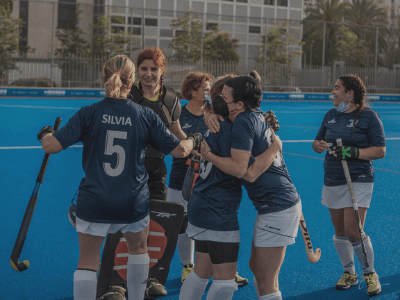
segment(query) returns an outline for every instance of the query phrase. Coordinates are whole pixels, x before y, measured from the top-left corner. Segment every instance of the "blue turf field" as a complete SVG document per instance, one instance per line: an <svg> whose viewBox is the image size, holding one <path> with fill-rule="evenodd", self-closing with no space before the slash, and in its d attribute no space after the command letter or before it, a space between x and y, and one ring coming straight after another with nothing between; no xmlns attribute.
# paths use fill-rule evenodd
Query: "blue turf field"
<svg viewBox="0 0 400 300"><path fill-rule="evenodd" d="M18 273L11 268L9 262L12 249L44 155L36 138L37 131L44 126L53 124L57 116L63 117L62 126L82 106L93 103L98 100L54 99L14 99L0 98L1 121L0 128L3 134L0 144L0 162L1 202L0 219L1 223L0 238L0 294L0 300L45 300L49 299L72 300L72 277L77 265L78 255L77 234L69 223L67 213L71 200L83 175L81 164L81 147L75 147L51 156L34 215L20 260L28 259L32 265L28 270ZM277 115L281 125L279 135L283 142L284 157L291 176L302 198L304 215L314 248L322 248L321 260L315 264L308 263L300 231L295 245L289 246L280 274L280 288L284 299L300 300L327 299L368 299L365 283L346 291L336 291L333 287L343 272L332 242L334 232L327 209L320 204L320 197L323 181L323 155L318 155L312 150L311 145L325 113L332 106L332 102L275 102L269 101L262 104L262 110L272 109ZM374 299L400 299L400 247L399 230L400 159L398 154L400 150L400 103L375 103L371 106L380 114L384 125L387 139L387 153L385 158L375 162L375 186L371 208L368 213L365 230L371 238L375 252L375 268L380 276L383 292ZM244 196L239 213L242 240L238 268L241 275L250 279L250 284L234 293L234 299L256 299L251 273L248 267L255 210L248 198ZM167 284L168 295L163 300L179 299L181 265L175 254ZM357 262L356 269L358 274L363 273ZM166 157L169 166L171 157Z"/></svg>

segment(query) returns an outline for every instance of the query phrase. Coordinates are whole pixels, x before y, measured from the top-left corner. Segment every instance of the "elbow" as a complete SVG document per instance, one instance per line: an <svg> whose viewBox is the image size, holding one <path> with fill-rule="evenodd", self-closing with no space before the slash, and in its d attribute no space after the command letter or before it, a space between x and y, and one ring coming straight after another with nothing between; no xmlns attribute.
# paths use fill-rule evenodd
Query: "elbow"
<svg viewBox="0 0 400 300"><path fill-rule="evenodd" d="M382 147L382 149L381 149L379 158L384 158L386 154L386 147Z"/></svg>
<svg viewBox="0 0 400 300"><path fill-rule="evenodd" d="M245 179L244 178L245 174L246 176L247 170L246 168L238 168L233 176L234 176L240 179L241 178ZM252 177L254 176L250 176L248 177Z"/></svg>

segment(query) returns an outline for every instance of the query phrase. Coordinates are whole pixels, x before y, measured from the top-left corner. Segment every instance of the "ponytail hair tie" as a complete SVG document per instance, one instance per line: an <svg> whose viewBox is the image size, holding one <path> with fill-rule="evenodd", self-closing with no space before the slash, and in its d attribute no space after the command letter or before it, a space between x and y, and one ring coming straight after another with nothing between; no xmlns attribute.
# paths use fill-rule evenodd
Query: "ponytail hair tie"
<svg viewBox="0 0 400 300"><path fill-rule="evenodd" d="M122 75L118 72L113 73L116 74L120 76Z"/></svg>

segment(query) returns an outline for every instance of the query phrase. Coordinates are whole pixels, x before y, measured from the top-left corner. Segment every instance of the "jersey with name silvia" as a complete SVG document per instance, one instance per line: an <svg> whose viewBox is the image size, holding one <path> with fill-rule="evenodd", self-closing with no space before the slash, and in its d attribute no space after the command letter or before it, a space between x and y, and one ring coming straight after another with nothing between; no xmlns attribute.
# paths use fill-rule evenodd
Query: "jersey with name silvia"
<svg viewBox="0 0 400 300"><path fill-rule="evenodd" d="M204 116L197 116L193 114L187 109L187 105L182 107L181 114L179 120L181 127L185 134L192 133L201 133L204 137L208 136L209 130L205 123ZM176 190L181 190L188 166L186 163L189 158L174 158L170 174L169 187Z"/></svg>
<svg viewBox="0 0 400 300"><path fill-rule="evenodd" d="M357 119L354 134L354 139L352 139L352 134L354 119L356 114L356 110L350 113L342 113L337 111L336 108L331 108L327 113L324 118L315 140L323 140L328 143L332 144L326 152L324 164L324 185L329 186L347 185L341 161L329 153L337 144L336 139L341 138L344 146L351 146L359 148L378 147L385 147L385 137L383 125L379 116L373 109L364 109ZM373 162L369 160L355 159L349 159L347 161L352 180L354 182L374 182Z"/></svg>
<svg viewBox="0 0 400 300"><path fill-rule="evenodd" d="M290 177L281 153L278 153L270 167L252 183L242 180L244 186L258 213L263 214L275 212L284 210L293 206L299 202L300 198ZM249 111L241 112L234 120L232 131L232 149L250 151L255 158L266 150L272 144L271 140L272 130L261 111L258 109L255 111Z"/></svg>
<svg viewBox="0 0 400 300"><path fill-rule="evenodd" d="M239 229L237 214L241 199L242 193L241 183L239 179L223 172L214 166L211 162L205 161L200 166L199 176L196 180L193 191L188 203L188 219L191 224L197 227L217 231L230 231ZM231 135L231 123L225 121L220 123L220 131L216 134L211 133L205 139L213 153L222 157L230 157Z"/></svg>
<svg viewBox="0 0 400 300"><path fill-rule="evenodd" d="M149 191L147 185L148 176L144 165L146 146L151 138L155 147L166 154L170 153L180 142L165 126L159 117L151 110L141 106L127 99L118 99L106 98L101 101L89 106L81 108L69 121L64 127L54 134L64 149L80 141L83 143L82 164L85 175L80 184L77 205L77 216L85 221L101 223L132 223L140 220L148 215L149 203Z"/></svg>

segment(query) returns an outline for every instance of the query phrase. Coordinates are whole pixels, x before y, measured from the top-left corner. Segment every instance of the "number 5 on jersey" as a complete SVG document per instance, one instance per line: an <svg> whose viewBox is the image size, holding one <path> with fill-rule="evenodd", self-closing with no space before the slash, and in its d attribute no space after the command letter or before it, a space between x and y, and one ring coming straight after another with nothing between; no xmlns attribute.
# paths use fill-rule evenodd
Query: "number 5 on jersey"
<svg viewBox="0 0 400 300"><path fill-rule="evenodd" d="M104 162L103 164L103 168L106 174L112 177L118 176L122 173L124 169L126 156L125 155L125 151L123 147L119 145L114 145L114 139L127 139L127 131L121 131L107 130L107 133L105 143L105 155L112 155L115 153L117 154L117 158L116 167L112 168L110 163Z"/></svg>

